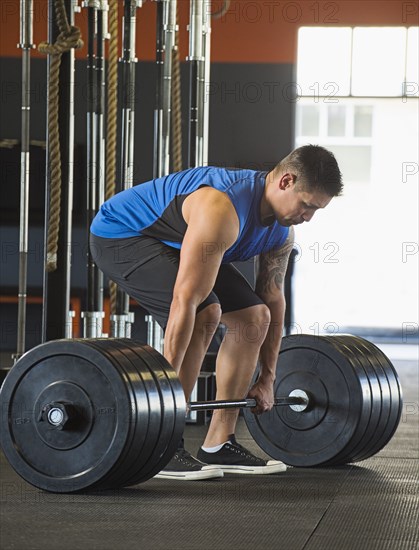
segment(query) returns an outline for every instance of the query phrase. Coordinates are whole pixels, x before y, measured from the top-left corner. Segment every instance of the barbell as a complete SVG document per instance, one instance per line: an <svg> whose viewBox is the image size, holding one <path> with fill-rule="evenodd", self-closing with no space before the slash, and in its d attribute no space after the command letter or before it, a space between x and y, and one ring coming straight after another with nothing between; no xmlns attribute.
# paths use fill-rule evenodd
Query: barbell
<svg viewBox="0 0 419 550"><path fill-rule="evenodd" d="M1 416L1 446L12 467L26 481L43 490L59 493L130 486L146 481L163 469L175 453L183 433L187 410L213 409L242 407L248 429L257 444L273 458L298 467L333 466L363 460L375 454L387 444L398 426L402 408L401 388L396 371L386 356L370 342L351 335L327 336L296 335L283 338L276 372L275 405L271 411L255 416L249 410L257 404L252 399L186 403L180 382L164 357L151 347L129 339L82 339L53 341L37 346L25 354L8 373L0 392Z"/></svg>

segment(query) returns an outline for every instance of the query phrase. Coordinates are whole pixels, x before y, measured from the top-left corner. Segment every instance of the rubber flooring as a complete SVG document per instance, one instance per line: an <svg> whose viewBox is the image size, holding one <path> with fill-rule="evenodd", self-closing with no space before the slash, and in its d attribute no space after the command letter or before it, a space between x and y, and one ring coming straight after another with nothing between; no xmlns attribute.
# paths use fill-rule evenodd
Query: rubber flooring
<svg viewBox="0 0 419 550"><path fill-rule="evenodd" d="M37 490L18 477L2 456L0 482L1 517L0 545L1 549L66 550L83 549L96 550L132 549L199 550L239 550L259 548L266 550L338 550L353 549L408 550L419 549L419 452L418 361L394 361L404 390L403 415L398 429L390 443L374 457L359 463L338 468L312 469L289 468L286 473L272 476L226 476L222 479L198 482L171 482L154 479L132 488L85 494L56 495ZM186 447L195 452L203 439L205 427L188 425L185 433ZM237 432L238 440L256 452L256 444L251 440L244 423L240 421Z"/></svg>

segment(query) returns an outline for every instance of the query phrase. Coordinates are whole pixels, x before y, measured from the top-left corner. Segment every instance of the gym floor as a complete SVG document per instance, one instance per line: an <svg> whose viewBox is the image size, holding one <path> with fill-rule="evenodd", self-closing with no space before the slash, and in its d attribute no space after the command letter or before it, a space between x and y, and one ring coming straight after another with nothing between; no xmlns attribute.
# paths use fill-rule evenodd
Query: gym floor
<svg viewBox="0 0 419 550"><path fill-rule="evenodd" d="M265 550L285 548L289 550L344 549L416 550L419 546L418 518L419 514L419 465L418 361L413 358L416 351L412 349L411 359L386 351L398 371L404 393L403 415L398 430L389 444L377 455L361 463L338 468L306 469L289 468L286 473L272 476L226 476L222 479L198 482L171 482L154 479L132 488L95 493L59 495L38 491L18 477L2 456L1 461L1 528L0 545L2 550L43 549L123 549L208 550L260 548ZM202 441L205 427L188 424L185 435L187 449L195 452ZM244 424L240 421L237 433L238 440L254 451L258 449L250 437Z"/></svg>

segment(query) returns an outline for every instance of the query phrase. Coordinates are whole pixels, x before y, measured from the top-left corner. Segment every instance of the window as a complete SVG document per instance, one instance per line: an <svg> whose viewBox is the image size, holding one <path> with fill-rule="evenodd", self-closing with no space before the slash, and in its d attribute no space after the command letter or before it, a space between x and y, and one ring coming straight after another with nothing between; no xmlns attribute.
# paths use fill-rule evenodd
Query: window
<svg viewBox="0 0 419 550"><path fill-rule="evenodd" d="M329 330L341 332L353 326L389 328L401 331L406 324L418 327L418 263L419 122L418 27L370 28L316 28L300 28L297 66L296 147L310 143L323 145L335 154L344 178L344 195L332 201L325 211L317 211L312 222L296 227L296 245L299 251L294 273L294 308L295 330L313 333Z"/></svg>
<svg viewBox="0 0 419 550"><path fill-rule="evenodd" d="M419 58L418 27L357 27L353 28L345 27L334 28L326 27L302 27L299 31L298 62L297 75L298 91L300 96L327 96L331 97L346 96L385 97L419 96L418 77Z"/></svg>
<svg viewBox="0 0 419 550"><path fill-rule="evenodd" d="M351 44L352 28L328 28L324 27L318 28L304 27L299 30L298 45L298 56L297 79L299 94L303 96L323 95L331 93L338 95L350 95L350 73L349 69L351 62ZM330 84L334 84L337 89L334 90Z"/></svg>
<svg viewBox="0 0 419 550"><path fill-rule="evenodd" d="M369 183L371 178L371 156L374 106L371 102L365 103L364 99L350 99L345 101L341 98L338 104L320 103L313 105L313 98L300 98L297 108L297 126L296 145L300 146L310 142L320 143L332 151L337 157L345 177L345 182Z"/></svg>

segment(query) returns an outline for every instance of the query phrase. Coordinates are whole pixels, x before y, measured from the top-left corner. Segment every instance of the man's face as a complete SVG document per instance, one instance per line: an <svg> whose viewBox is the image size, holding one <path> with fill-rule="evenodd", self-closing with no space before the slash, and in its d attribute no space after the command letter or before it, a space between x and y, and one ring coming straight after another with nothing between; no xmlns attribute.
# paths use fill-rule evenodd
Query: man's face
<svg viewBox="0 0 419 550"><path fill-rule="evenodd" d="M282 178L286 181L281 181L272 198L271 205L275 216L281 225L286 226L297 225L311 220L315 212L320 208L325 208L330 202L332 197L321 191L308 192L301 189L294 183L293 178L289 180Z"/></svg>

